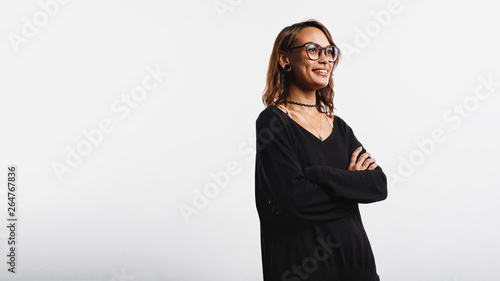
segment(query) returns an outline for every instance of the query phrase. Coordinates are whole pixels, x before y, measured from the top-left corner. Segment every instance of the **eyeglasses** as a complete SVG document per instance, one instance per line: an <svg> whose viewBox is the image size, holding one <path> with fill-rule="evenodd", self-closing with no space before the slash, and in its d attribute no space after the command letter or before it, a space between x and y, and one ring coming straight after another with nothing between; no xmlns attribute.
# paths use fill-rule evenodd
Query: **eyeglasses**
<svg viewBox="0 0 500 281"><path fill-rule="evenodd" d="M338 49L335 45L330 45L326 47L321 47L318 43L308 42L303 45L289 48L288 50L296 49L297 48L306 47L306 52L309 59L314 60L318 60L321 56L323 52L324 52L329 62L333 62L337 59L338 55Z"/></svg>

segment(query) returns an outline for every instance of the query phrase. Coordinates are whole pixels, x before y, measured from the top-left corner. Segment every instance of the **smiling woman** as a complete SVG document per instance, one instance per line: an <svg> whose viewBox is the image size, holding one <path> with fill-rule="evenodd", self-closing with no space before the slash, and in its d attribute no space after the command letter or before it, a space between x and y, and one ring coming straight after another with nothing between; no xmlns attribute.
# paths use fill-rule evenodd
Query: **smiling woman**
<svg viewBox="0 0 500 281"><path fill-rule="evenodd" d="M358 141L351 127L340 117L334 114L333 99L334 95L332 73L339 61L340 53L327 29L319 22L311 20L285 27L277 36L269 64L266 88L263 95L263 101L266 107L256 119L257 143L255 174L255 199L260 221L262 262L264 281L289 280L301 280L318 281L337 280L348 281L352 280L379 281L372 249L361 221L358 204L381 201L387 197L387 179L382 169Z"/></svg>

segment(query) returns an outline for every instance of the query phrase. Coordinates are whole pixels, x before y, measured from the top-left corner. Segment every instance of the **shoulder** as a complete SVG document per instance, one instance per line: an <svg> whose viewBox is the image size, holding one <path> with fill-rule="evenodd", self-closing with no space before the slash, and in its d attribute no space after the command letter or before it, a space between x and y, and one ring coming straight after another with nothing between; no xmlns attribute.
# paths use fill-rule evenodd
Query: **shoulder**
<svg viewBox="0 0 500 281"><path fill-rule="evenodd" d="M258 126L280 125L288 125L289 121L286 117L286 113L285 113L278 107L274 105L270 105L261 111L256 120L257 127Z"/></svg>
<svg viewBox="0 0 500 281"><path fill-rule="evenodd" d="M346 124L346 121L340 116L336 114L334 116L336 121L340 122L338 123Z"/></svg>
<svg viewBox="0 0 500 281"><path fill-rule="evenodd" d="M337 126L337 130L339 130L346 134L346 133L348 134L352 133L352 129L351 128L345 120L345 119L341 117L338 115L334 115L334 126Z"/></svg>

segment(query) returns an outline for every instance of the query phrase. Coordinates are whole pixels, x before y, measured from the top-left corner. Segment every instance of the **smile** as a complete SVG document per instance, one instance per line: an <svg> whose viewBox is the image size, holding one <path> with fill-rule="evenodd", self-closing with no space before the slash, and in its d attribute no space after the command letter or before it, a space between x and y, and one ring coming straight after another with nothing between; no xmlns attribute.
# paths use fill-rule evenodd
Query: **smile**
<svg viewBox="0 0 500 281"><path fill-rule="evenodd" d="M323 73L327 74L325 73L328 73L328 70L323 70L317 69L319 70L313 70L313 72Z"/></svg>

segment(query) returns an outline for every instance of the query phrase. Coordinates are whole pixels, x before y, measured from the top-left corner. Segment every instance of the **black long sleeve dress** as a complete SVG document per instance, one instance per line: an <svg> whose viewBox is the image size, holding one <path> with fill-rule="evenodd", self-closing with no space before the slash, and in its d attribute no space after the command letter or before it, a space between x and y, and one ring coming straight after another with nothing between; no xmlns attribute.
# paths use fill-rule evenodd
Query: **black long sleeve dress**
<svg viewBox="0 0 500 281"><path fill-rule="evenodd" d="M270 105L261 112L256 120L257 146L255 177L255 193L256 205L260 220L262 261L264 281L291 280L325 281L342 280L374 281L379 280L371 247L360 217L358 203L369 203L384 200L387 196L387 179L380 165L373 170L351 171L347 170L352 152L362 144L358 141L349 125L341 118L335 115L331 134L322 141L300 125L278 107ZM279 215L272 212L271 200L283 213ZM360 155L366 152L364 147Z"/></svg>

